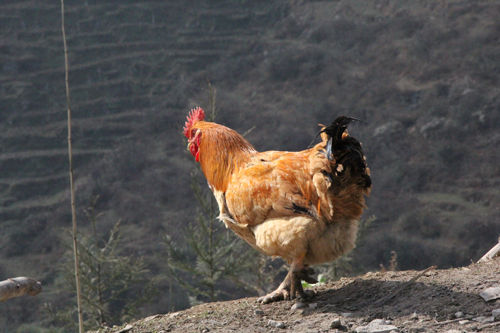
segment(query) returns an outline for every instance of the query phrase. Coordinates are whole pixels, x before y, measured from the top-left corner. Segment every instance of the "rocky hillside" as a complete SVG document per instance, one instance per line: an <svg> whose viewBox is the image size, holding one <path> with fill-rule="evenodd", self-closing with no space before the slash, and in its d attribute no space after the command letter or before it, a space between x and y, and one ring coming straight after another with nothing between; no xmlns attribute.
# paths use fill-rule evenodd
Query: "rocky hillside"
<svg viewBox="0 0 500 333"><path fill-rule="evenodd" d="M145 258L152 277L165 277L163 235L182 229L194 219L197 205L190 187L190 171L195 168L179 132L188 109L196 105L207 107L208 81L217 88L217 120L243 133L259 149L297 150L307 146L316 133L318 123L327 123L341 113L363 119L350 132L363 142L372 171L374 187L365 216L375 220L353 254L352 272L364 272L388 263L394 250L401 269L422 269L433 264L445 267L464 265L477 258L495 242L500 232L499 190L500 180L499 131L500 1L492 1L256 1L113 1L65 1L69 51L78 214L83 231L90 225L83 210L99 197L94 208L99 214L98 232L105 236L116 221L122 220L125 254ZM11 301L0 313L0 326L10 332L22 322L39 322L45 304L62 299L54 287L61 278L56 264L66 250L64 245L70 221L67 171L64 78L59 3L28 0L5 0L0 5L0 277L30 275L44 282L45 292L35 299ZM156 313L187 306L186 294L166 295L159 296L143 313Z"/></svg>
<svg viewBox="0 0 500 333"><path fill-rule="evenodd" d="M228 302L206 303L181 312L154 315L138 321L111 328L101 328L98 333L125 332L136 333L159 332L353 332L361 333L390 332L498 332L500 325L500 299L486 301L479 295L488 288L500 288L497 277L500 273L500 258L495 262L471 265L463 268L440 270L430 270L426 272L409 271L378 273L370 273L354 278L343 278L337 282L319 286L314 288L314 295L308 302L296 301L288 301L264 305L257 303L256 298L247 298Z"/></svg>

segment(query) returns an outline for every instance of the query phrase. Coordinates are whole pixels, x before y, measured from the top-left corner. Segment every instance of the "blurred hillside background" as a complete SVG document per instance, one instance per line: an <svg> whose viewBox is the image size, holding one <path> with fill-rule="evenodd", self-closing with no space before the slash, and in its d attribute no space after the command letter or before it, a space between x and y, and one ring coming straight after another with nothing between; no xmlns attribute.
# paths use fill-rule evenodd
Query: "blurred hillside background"
<svg viewBox="0 0 500 333"><path fill-rule="evenodd" d="M94 233L101 242L108 240L119 220L121 240L114 253L141 262L144 280L152 281L157 291L136 312L137 317L184 308L190 304L187 292L168 277L165 240L167 234L181 244L189 226L195 226L200 204L192 190L192 177L203 183L180 132L189 108L199 105L208 109L208 81L217 89L217 121L242 133L260 150L303 150L316 135L318 123L329 123L340 113L362 119L349 132L362 141L372 171L373 189L364 217L372 221L351 257L346 273L354 274L387 266L395 252L399 269L421 269L435 264L442 268L468 264L489 250L500 233L500 27L500 1L354 0L325 1L203 0L184 1L66 0L66 29L69 51L78 218L82 233ZM66 110L64 90L64 64L59 1L3 0L0 5L0 280L16 276L32 276L42 281L45 289L39 296L20 298L0 304L0 332L46 332L40 328L60 325L53 315L75 302L72 294L61 289L71 221L67 173ZM130 301L141 292L125 293ZM242 244L237 251L254 251ZM231 293L238 298L246 293Z"/></svg>

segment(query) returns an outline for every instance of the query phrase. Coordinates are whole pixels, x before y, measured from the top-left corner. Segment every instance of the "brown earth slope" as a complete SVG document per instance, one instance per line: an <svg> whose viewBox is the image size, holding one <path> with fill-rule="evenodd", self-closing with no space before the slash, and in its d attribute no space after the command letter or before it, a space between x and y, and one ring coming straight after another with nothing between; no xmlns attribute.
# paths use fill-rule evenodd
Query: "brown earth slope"
<svg viewBox="0 0 500 333"><path fill-rule="evenodd" d="M367 325L374 320L384 321L384 325L393 325L396 332L443 332L454 329L458 332L498 332L500 328L500 319L491 322L492 310L500 308L500 299L485 302L478 294L485 289L500 285L500 257L491 262L471 265L466 267L441 270L430 270L420 276L420 271L408 271L370 272L355 278L348 278L318 286L313 289L315 295L306 303L288 301L264 305L257 303L255 298L245 298L233 301L202 304L183 311L167 314L158 314L136 322L118 327L100 329L98 333L123 332L137 333L156 332L271 332L324 332L347 331L360 332Z"/></svg>

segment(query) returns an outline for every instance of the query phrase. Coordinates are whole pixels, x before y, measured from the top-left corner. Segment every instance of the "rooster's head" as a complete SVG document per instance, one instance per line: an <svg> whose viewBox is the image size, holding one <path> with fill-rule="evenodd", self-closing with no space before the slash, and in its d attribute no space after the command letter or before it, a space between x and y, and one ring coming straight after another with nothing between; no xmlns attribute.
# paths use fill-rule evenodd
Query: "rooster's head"
<svg viewBox="0 0 500 333"><path fill-rule="evenodd" d="M188 144L187 148L195 158L198 163L199 161L199 149L201 133L197 128L193 128L196 122L204 120L205 116L204 110L200 107L195 107L197 108L192 109L188 116L183 128L183 132L185 136L188 140Z"/></svg>

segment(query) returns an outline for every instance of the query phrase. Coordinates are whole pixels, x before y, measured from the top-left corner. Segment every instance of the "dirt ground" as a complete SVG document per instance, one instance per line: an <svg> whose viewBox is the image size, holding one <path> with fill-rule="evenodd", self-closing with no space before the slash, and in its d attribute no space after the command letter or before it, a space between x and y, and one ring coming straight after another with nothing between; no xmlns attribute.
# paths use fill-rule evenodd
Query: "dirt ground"
<svg viewBox="0 0 500 333"><path fill-rule="evenodd" d="M485 301L479 296L480 292L489 287L500 287L500 257L492 261L460 268L438 270L432 269L424 273L417 271L371 272L359 277L345 278L313 288L314 296L306 302L286 301L264 305L257 303L256 298L247 298L231 301L202 304L180 312L156 315L118 327L100 329L99 333L120 332L140 333L153 332L157 333L172 332L358 332L483 332L500 332L500 316L495 322L492 316L492 310L500 308L500 299ZM384 327L370 331L365 326L376 319Z"/></svg>

